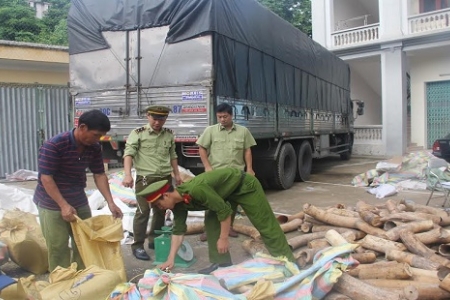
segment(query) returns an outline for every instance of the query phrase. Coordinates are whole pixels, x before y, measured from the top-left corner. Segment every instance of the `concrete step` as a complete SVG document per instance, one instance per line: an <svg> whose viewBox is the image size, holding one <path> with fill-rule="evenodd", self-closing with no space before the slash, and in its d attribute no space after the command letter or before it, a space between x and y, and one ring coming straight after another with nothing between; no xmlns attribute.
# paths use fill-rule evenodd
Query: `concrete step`
<svg viewBox="0 0 450 300"><path fill-rule="evenodd" d="M413 152L418 151L425 150L423 146L417 146L417 144L413 143L415 144L410 144L407 148L407 152Z"/></svg>

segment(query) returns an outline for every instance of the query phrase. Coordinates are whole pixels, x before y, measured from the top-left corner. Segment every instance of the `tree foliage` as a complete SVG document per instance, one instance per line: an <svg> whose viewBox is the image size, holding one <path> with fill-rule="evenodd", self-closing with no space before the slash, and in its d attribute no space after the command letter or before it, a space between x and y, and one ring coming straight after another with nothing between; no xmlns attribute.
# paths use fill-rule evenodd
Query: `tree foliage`
<svg viewBox="0 0 450 300"><path fill-rule="evenodd" d="M306 34L311 37L312 36L311 15L311 0L257 0L262 4L279 16L287 21L300 30Z"/></svg>
<svg viewBox="0 0 450 300"><path fill-rule="evenodd" d="M34 17L34 13L29 7L22 5L18 4L13 6L4 6L0 8L0 20L2 20L2 25L0 28L0 38L7 40L15 40L31 42L34 41L34 36L36 36L40 33L41 27L40 22Z"/></svg>
<svg viewBox="0 0 450 300"><path fill-rule="evenodd" d="M45 0L51 6L42 19L38 19L33 8L29 6L26 0L0 0L0 20L3 20L0 24L0 39L5 40L60 45L68 45L67 30L67 15L70 3L70 0Z"/></svg>

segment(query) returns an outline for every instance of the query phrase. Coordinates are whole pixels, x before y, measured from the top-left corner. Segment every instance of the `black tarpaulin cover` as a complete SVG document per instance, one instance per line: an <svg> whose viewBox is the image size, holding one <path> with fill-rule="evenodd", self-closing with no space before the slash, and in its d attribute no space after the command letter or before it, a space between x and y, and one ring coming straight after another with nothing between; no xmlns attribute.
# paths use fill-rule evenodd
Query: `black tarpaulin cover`
<svg viewBox="0 0 450 300"><path fill-rule="evenodd" d="M254 0L76 0L72 0L68 18L69 44L69 53L74 54L109 48L102 35L101 31L117 31L132 30L170 25L166 41L173 44L206 33L212 33L214 37L214 64L222 64L224 68L233 68L233 72L219 71L218 90L220 95L248 99L268 101L276 101L308 107L346 111L348 106L349 76L348 65L297 29ZM238 76L246 76L245 81L239 79ZM261 73L255 77L259 68ZM300 86L293 82L302 82ZM237 67L243 69L238 72Z"/></svg>

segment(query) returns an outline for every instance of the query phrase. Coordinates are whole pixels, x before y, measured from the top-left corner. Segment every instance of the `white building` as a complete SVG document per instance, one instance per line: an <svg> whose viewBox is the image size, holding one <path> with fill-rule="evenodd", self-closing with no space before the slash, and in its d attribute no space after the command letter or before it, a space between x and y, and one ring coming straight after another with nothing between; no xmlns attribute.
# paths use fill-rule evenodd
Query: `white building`
<svg viewBox="0 0 450 300"><path fill-rule="evenodd" d="M354 154L401 155L407 151L408 147L430 149L433 141L450 133L450 0L312 0L313 39L349 63L352 72L351 81L351 98L365 101L365 114L355 120L355 135Z"/></svg>
<svg viewBox="0 0 450 300"><path fill-rule="evenodd" d="M42 19L44 15L48 10L50 6L50 4L41 0L29 0L28 2L30 6L31 7L35 10L36 14L36 18Z"/></svg>

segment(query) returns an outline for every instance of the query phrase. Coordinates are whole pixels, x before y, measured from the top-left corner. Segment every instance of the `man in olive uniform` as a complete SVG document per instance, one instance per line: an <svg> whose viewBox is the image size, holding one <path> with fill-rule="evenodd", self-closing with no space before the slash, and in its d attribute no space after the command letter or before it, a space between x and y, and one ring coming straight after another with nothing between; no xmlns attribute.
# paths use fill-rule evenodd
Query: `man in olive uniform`
<svg viewBox="0 0 450 300"><path fill-rule="evenodd" d="M133 222L134 243L131 245L133 254L137 259L146 260L151 260L144 248L144 243L147 236L147 228L150 212L150 207L145 198L136 195L142 190L152 183L162 180L172 181L171 172L173 171L177 184L181 183L175 148L174 136L171 130L163 127L171 109L163 106L151 106L146 108L148 123L144 126L134 129L129 135L126 144L124 155L124 169L125 175L122 183L126 187L133 188L133 179L131 173L131 169L134 164L136 171L136 179L135 188L137 203L136 213ZM152 206L153 213L150 231L148 237L148 248L154 249L154 239L156 236L153 230L158 230L164 225L165 217L165 210Z"/></svg>
<svg viewBox="0 0 450 300"><path fill-rule="evenodd" d="M171 248L167 260L159 266L161 270L170 269L174 266L175 258L187 228L186 222L188 211L210 210L216 213L207 215L205 222L208 242L209 258L212 265L198 272L202 274L208 274L220 267L226 267L232 264L229 248L228 236L233 209L238 205L242 207L251 222L260 233L263 241L270 254L275 257L283 256L294 263L295 260L290 247L287 242L285 235L275 217L261 185L255 177L235 168L225 168L203 173L186 182L174 188L167 180L154 183L143 190L138 194L146 197L147 201L163 209L172 209L174 216L174 223L172 231Z"/></svg>
<svg viewBox="0 0 450 300"><path fill-rule="evenodd" d="M199 146L200 157L206 172L217 169L231 167L246 171L249 175L255 175L252 165L252 154L251 147L255 146L256 142L249 130L246 127L233 123L233 107L227 103L221 103L216 108L216 115L218 124L207 127L196 142ZM237 233L230 226L230 236L237 237ZM199 237L202 241L206 240L206 234L204 233ZM231 225L233 225L235 214L233 212Z"/></svg>

